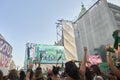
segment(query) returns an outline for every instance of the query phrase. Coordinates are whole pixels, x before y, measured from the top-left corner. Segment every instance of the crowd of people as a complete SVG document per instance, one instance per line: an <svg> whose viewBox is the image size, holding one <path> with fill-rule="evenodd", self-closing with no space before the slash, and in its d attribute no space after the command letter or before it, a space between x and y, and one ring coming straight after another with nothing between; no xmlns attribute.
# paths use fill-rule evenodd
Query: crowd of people
<svg viewBox="0 0 120 80"><path fill-rule="evenodd" d="M113 36L115 40L115 44L114 46L108 45L107 44L105 48L106 52L106 58L109 70L107 73L101 70L99 66L99 64L89 64L91 63L87 61L87 47L84 47L84 54L82 62L77 66L74 60L69 61L64 64L65 65L63 71L59 72L60 70L60 66L56 65L52 67L52 70L48 69L46 75L43 74L43 71L40 65L40 63L38 63L37 69L33 70L33 64L29 64L28 69L26 72L23 70L17 71L19 70L14 69L10 70L7 74L2 70L4 69L0 69L0 80L120 80L120 37L118 35L118 30L113 33ZM114 59L111 57L115 56L115 58ZM120 29L119 32L120 34Z"/></svg>
<svg viewBox="0 0 120 80"><path fill-rule="evenodd" d="M107 45L106 48L106 56L107 62L109 66L109 72L107 73L103 72L105 71L100 70L99 66L98 65L100 64L87 65L88 64L87 57L87 49L88 48L84 47L84 56L82 61L80 65L79 64L79 68L75 63L76 62L72 60L65 63L64 71L60 74L59 72L60 68L60 66L53 66L52 70L50 71L49 69L47 72L47 76L43 75L42 69L40 65L40 62L37 68L33 71L32 66L33 68L33 64L29 64L28 70L26 72L22 71L24 70L18 71L15 69L10 70L8 74L6 75L3 74L2 70L0 70L0 80L107 80L105 79L110 80L120 80L120 58L119 54L120 50L120 43L118 43L118 45L117 49L114 49L114 53L110 51L111 47L111 45ZM116 59L114 60L112 59L113 53L116 57Z"/></svg>

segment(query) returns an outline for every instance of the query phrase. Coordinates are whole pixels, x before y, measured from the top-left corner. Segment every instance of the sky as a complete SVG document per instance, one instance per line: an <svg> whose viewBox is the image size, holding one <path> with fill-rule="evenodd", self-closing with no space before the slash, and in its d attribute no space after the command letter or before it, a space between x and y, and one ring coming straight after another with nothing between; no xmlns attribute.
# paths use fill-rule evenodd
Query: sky
<svg viewBox="0 0 120 80"><path fill-rule="evenodd" d="M57 41L56 22L61 19L70 20L75 20L79 14L81 9L81 4L83 3L87 9L88 8L97 0L0 0L0 32L7 41L13 48L12 55L14 56L12 57L15 62L16 66L20 66L24 65L25 51L26 44L27 42L41 44L50 44L54 45L54 42ZM120 0L107 0L110 2L115 4L120 5Z"/></svg>

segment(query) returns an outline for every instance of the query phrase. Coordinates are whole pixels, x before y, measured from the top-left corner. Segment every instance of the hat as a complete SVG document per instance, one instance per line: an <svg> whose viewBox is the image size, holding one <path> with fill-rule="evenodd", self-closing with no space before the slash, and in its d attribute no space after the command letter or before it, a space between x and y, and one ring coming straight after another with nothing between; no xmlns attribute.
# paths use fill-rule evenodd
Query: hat
<svg viewBox="0 0 120 80"><path fill-rule="evenodd" d="M0 69L3 73L3 76L7 76L8 74L9 73L7 68L5 67L0 67Z"/></svg>

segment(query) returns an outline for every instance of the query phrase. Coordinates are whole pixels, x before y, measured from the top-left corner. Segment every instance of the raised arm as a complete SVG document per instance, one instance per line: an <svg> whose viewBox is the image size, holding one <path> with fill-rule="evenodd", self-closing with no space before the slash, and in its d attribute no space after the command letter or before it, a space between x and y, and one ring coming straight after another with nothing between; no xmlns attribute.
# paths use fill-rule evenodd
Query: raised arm
<svg viewBox="0 0 120 80"><path fill-rule="evenodd" d="M88 48L84 47L84 54L82 62L80 67L80 71L83 76L85 75L86 67L86 63L87 59L86 58L87 53L87 49Z"/></svg>
<svg viewBox="0 0 120 80"><path fill-rule="evenodd" d="M107 61L111 70L116 76L120 78L120 71L117 67L113 65L113 62L111 56L111 52L110 54L108 47L109 49L108 45L106 48L107 54L106 55Z"/></svg>

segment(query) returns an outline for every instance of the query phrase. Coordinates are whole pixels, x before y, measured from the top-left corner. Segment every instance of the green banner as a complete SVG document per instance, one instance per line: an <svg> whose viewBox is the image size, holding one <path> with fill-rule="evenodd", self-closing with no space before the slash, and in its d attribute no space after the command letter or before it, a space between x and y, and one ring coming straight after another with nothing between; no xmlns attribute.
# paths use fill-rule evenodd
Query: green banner
<svg viewBox="0 0 120 80"><path fill-rule="evenodd" d="M56 62L60 63L64 62L66 60L64 52L64 47L62 46L46 45L44 44L37 44L36 47L36 62L47 63L58 63Z"/></svg>

